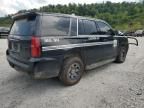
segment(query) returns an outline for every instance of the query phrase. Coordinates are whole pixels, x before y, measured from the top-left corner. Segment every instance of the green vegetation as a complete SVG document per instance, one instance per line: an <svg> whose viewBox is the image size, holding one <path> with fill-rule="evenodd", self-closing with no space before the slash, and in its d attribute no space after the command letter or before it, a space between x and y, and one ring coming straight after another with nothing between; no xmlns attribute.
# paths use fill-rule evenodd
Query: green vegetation
<svg viewBox="0 0 144 108"><path fill-rule="evenodd" d="M55 5L50 5L42 7L41 8L37 10L38 9L32 9L36 11L47 12L52 12L70 14L74 13L74 14L82 16L86 16L96 18L102 19L106 21L111 24L113 28L122 30L126 30L130 31L138 29L143 29L144 27L144 0L143 0L139 3L134 3L136 2L130 3L125 2L121 3L113 3L109 2L97 4L98 3L92 4L78 4L60 5L61 4ZM2 18L0 18L0 26L8 26L11 22L9 15L8 17ZM21 10L23 11L19 11L19 13L27 11L25 10Z"/></svg>
<svg viewBox="0 0 144 108"><path fill-rule="evenodd" d="M0 26L9 27L12 22L11 17L9 16L5 16L7 17L1 17L0 20Z"/></svg>

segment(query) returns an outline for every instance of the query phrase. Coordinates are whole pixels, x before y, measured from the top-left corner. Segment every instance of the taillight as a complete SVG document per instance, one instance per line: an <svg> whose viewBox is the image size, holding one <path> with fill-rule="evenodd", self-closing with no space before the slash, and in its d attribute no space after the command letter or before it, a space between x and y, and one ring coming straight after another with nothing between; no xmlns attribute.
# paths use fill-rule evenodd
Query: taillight
<svg viewBox="0 0 144 108"><path fill-rule="evenodd" d="M31 56L34 57L40 57L41 53L41 48L40 39L38 37L34 36L32 36L31 43Z"/></svg>

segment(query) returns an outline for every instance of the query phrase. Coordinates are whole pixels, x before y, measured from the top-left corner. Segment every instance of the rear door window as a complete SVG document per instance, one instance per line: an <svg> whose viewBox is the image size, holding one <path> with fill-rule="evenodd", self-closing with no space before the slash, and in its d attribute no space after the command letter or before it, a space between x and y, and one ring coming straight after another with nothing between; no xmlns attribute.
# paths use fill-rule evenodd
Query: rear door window
<svg viewBox="0 0 144 108"><path fill-rule="evenodd" d="M21 19L14 21L14 25L13 23L10 33L11 35L26 36L30 36L34 34L35 20L36 19L30 19L24 18L26 19Z"/></svg>
<svg viewBox="0 0 144 108"><path fill-rule="evenodd" d="M78 34L81 35L85 35L84 30L83 21L79 19L78 24Z"/></svg>
<svg viewBox="0 0 144 108"><path fill-rule="evenodd" d="M73 36L77 36L77 19L75 18L71 18L71 34L69 35Z"/></svg>
<svg viewBox="0 0 144 108"><path fill-rule="evenodd" d="M41 35L44 36L66 36L70 34L69 32L70 30L70 18L68 17L52 16L48 15L49 16L42 16L42 20Z"/></svg>

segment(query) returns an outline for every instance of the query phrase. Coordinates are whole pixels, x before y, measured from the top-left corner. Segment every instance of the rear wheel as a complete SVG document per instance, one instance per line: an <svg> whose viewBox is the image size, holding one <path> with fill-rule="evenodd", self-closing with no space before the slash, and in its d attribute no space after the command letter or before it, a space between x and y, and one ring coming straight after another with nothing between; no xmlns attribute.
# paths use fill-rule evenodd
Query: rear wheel
<svg viewBox="0 0 144 108"><path fill-rule="evenodd" d="M119 63L123 63L125 61L127 53L127 49L124 47L120 47L118 56L117 57L115 61L115 62Z"/></svg>
<svg viewBox="0 0 144 108"><path fill-rule="evenodd" d="M79 82L81 78L84 71L84 66L82 60L78 57L69 57L71 58L67 58L64 62L62 69L60 73L59 78L64 84L69 86L72 85L73 85Z"/></svg>

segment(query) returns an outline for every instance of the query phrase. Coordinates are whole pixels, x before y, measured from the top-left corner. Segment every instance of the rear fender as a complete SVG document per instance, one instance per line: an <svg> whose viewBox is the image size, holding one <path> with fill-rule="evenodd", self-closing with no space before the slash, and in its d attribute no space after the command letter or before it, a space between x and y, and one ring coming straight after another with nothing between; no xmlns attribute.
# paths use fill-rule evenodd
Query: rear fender
<svg viewBox="0 0 144 108"><path fill-rule="evenodd" d="M86 60L85 62L85 55L83 49L84 48L72 48L74 49L70 49L65 52L63 59L63 61L68 58L71 57L76 56L80 57L84 64L85 64Z"/></svg>

